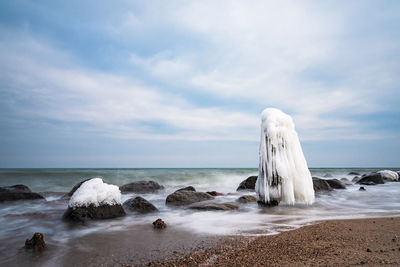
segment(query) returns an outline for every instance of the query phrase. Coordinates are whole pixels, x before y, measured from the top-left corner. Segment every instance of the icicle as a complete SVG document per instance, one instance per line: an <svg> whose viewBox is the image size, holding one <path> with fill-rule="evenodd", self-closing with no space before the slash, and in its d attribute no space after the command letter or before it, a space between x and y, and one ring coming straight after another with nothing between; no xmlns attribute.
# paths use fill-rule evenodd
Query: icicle
<svg viewBox="0 0 400 267"><path fill-rule="evenodd" d="M260 149L259 156L259 175L256 184L256 191L260 202L269 205L276 205L281 201L286 203L292 205L296 202L300 202L310 204L314 203L314 193L312 179L305 159L303 154L299 140L292 118L280 110L272 108L267 108L262 112Z"/></svg>

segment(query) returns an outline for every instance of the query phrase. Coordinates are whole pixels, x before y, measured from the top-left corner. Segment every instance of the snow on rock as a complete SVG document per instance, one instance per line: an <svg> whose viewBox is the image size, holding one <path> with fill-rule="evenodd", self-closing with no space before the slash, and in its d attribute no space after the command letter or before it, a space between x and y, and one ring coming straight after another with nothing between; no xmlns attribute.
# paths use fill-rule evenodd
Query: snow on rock
<svg viewBox="0 0 400 267"><path fill-rule="evenodd" d="M258 200L266 204L275 203L280 201L292 205L297 202L312 204L314 201L314 194L313 183L310 172L308 168L292 118L280 110L273 108L267 108L262 112L261 123L261 135L259 169L259 173L256 185L256 191L258 196Z"/></svg>
<svg viewBox="0 0 400 267"><path fill-rule="evenodd" d="M397 172L389 170L382 170L377 172L381 174L383 179L391 180L394 181L398 181L399 179L399 174Z"/></svg>
<svg viewBox="0 0 400 267"><path fill-rule="evenodd" d="M118 186L105 183L103 181L101 178L93 178L83 183L73 194L69 202L69 207L73 208L78 207L88 207L89 205L93 205L97 207L101 205L112 205L121 204L121 193Z"/></svg>

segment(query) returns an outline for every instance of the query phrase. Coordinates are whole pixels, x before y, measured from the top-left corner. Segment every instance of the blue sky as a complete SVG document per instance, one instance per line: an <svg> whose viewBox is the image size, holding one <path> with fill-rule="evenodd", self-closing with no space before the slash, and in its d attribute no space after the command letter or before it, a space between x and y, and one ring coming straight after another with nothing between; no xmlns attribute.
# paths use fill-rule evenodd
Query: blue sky
<svg viewBox="0 0 400 267"><path fill-rule="evenodd" d="M88 1L15 1L0 2L0 167L257 167L261 111L267 107L276 107L293 116L309 166L314 167L384 166L399 167L400 89L400 3L396 1L248 1Z"/></svg>

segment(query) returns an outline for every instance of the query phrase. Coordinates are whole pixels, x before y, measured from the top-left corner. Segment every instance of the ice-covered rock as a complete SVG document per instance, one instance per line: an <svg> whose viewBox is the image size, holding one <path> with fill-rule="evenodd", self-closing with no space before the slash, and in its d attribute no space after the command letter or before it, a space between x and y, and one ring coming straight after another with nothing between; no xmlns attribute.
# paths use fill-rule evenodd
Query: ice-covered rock
<svg viewBox="0 0 400 267"><path fill-rule="evenodd" d="M280 110L272 108L267 108L262 112L261 123L261 140L259 158L259 173L255 188L258 195L259 202L265 203L267 206L270 201L277 202L281 201L292 205L297 202L312 204L314 201L314 193L313 184L310 172L308 168L292 118Z"/></svg>
<svg viewBox="0 0 400 267"><path fill-rule="evenodd" d="M389 170L382 170L377 172L380 173L383 179L387 181L398 181L399 179L399 174L397 172Z"/></svg>

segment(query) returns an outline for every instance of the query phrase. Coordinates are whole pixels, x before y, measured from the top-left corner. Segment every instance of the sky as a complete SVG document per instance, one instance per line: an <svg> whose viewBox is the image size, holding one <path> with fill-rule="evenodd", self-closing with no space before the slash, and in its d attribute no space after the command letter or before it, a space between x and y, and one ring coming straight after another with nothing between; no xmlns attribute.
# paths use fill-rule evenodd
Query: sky
<svg viewBox="0 0 400 267"><path fill-rule="evenodd" d="M260 132L260 113L267 107L279 108L293 117L309 167L400 167L400 1L108 1L53 1L8 0L0 2L0 168L25 167L257 167Z"/></svg>

